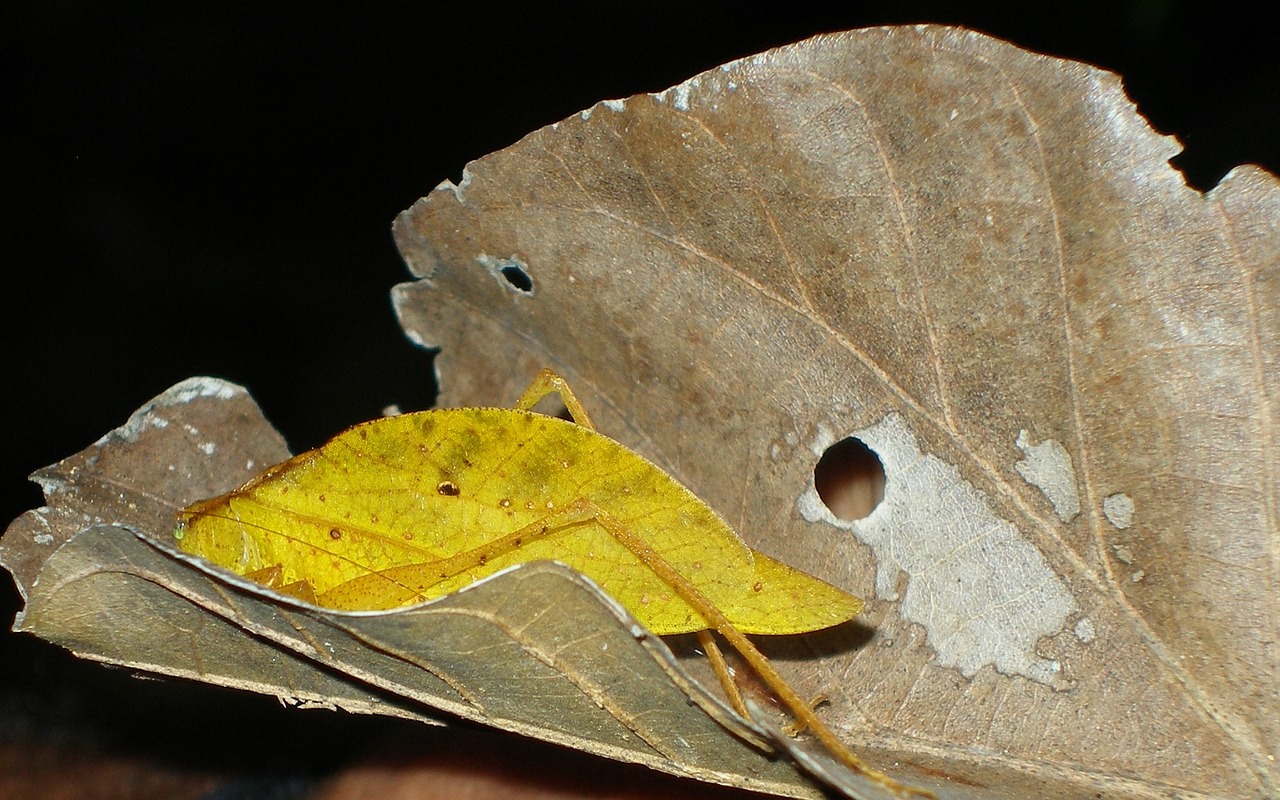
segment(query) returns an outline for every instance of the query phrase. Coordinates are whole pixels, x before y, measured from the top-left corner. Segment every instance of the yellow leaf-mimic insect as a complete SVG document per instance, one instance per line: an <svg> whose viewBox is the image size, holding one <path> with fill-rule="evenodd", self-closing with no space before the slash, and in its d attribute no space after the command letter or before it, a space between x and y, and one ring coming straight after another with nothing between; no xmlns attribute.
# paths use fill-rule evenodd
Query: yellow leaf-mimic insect
<svg viewBox="0 0 1280 800"><path fill-rule="evenodd" d="M817 630L849 620L863 607L858 598L750 549L714 511L654 464L596 431L584 409L561 377L544 369L513 408L459 408L410 413L355 425L321 447L274 466L230 494L193 504L181 513L177 535L183 549L250 578L323 607L346 610L387 610L441 597L512 565L540 560L560 560L591 578L650 630L659 635L696 632L735 708L747 713L710 630L720 633L796 717L796 729L808 729L845 764L894 791L911 791L863 763L818 718L744 634L792 634ZM550 393L559 393L574 421L533 413L532 406Z"/></svg>

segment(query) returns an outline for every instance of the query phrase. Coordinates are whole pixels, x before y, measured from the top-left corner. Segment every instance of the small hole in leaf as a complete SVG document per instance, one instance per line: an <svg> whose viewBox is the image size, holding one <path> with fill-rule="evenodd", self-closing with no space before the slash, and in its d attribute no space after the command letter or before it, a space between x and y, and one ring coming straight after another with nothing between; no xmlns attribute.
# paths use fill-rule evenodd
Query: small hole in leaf
<svg viewBox="0 0 1280 800"><path fill-rule="evenodd" d="M494 278L501 285L511 291L523 296L532 296L534 292L534 282L526 264L516 255L500 258L485 254L479 254L476 259Z"/></svg>
<svg viewBox="0 0 1280 800"><path fill-rule="evenodd" d="M524 294L532 294L533 288L533 282L529 275L520 266L513 264L508 264L500 268L500 273L506 280L511 287L517 291Z"/></svg>
<svg viewBox="0 0 1280 800"><path fill-rule="evenodd" d="M826 449L815 468L814 477L817 494L835 517L847 521L861 519L869 515L883 499L886 478L883 465L876 453L860 440L849 436Z"/></svg>
<svg viewBox="0 0 1280 800"><path fill-rule="evenodd" d="M460 493L460 489L454 482L447 480L440 482L437 487L438 494L445 496L458 496Z"/></svg>

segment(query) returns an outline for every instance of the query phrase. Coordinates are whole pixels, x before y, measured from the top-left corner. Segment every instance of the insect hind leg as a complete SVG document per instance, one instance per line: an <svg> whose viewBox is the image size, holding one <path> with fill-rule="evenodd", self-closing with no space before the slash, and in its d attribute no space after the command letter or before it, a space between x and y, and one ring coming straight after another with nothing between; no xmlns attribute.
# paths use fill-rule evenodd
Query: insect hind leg
<svg viewBox="0 0 1280 800"><path fill-rule="evenodd" d="M719 609L705 594L647 543L638 537L623 523L587 499L581 499L572 504L576 511L591 513L597 523L630 551L700 615L710 628L720 634L789 710L799 727L809 730L840 763L899 797L934 798L931 792L902 784L870 765L850 751L847 745L834 734L755 646Z"/></svg>

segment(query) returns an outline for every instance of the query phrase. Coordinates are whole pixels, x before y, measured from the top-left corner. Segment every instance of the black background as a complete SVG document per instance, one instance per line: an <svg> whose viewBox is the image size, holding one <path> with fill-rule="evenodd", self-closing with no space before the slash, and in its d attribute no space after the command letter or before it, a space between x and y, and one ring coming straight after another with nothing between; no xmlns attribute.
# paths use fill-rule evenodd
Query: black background
<svg viewBox="0 0 1280 800"><path fill-rule="evenodd" d="M391 218L445 178L458 179L464 164L602 99L660 90L723 62L823 32L880 24L943 22L976 28L1038 51L1097 64L1122 74L1130 94L1156 129L1179 136L1188 150L1174 161L1200 189L1210 187L1233 165L1253 161L1276 171L1278 61L1268 20L1250 18L1229 3L1131 2L1024 3L998 10L970 3L901 1L839 4L638 3L631 6L514 4L360 3L341 11L313 4L8 3L0 13L0 83L3 93L3 282L0 286L4 392L0 524L42 500L24 475L90 444L148 399L183 377L207 373L245 384L297 451L393 403L419 409L433 400L428 357L402 339L390 311L388 289L407 276L388 235ZM215 690L134 681L30 639L0 633L0 736L50 735L45 720L61 720L80 734L132 746L164 736L225 742L216 725L240 725L249 713L296 734L295 714L275 711L271 700L231 698ZM177 701L202 710L206 724L155 721L156 707ZM0 576L0 615L7 623L19 602L6 577Z"/></svg>

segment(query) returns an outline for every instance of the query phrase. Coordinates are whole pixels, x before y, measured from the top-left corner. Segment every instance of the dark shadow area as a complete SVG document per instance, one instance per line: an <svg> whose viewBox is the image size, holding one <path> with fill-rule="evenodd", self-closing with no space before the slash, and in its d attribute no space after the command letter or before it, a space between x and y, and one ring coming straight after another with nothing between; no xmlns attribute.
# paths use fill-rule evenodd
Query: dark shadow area
<svg viewBox="0 0 1280 800"><path fill-rule="evenodd" d="M725 800L764 796L668 775L638 765L612 762L555 745L464 724L447 729L400 730L360 747L349 771L322 786L318 796L322 800L330 793L340 794L348 787L358 787L359 797L380 796L380 791L394 790L394 797L460 797L481 798L513 796L532 799L601 798L624 800L656 797Z"/></svg>
<svg viewBox="0 0 1280 800"><path fill-rule="evenodd" d="M10 636L5 645L6 668L0 686L0 763L11 757L20 761L1 780L20 785L44 786L51 792L64 781L68 787L79 786L76 775L85 780L145 776L154 781L160 798L183 788L254 787L253 797L266 797L289 786L300 793L352 758L353 744L401 727L420 728L416 723L319 710L285 708L274 698L176 679L144 679L126 670L77 659L62 649L28 636ZM22 771L43 764L48 768L21 785Z"/></svg>

